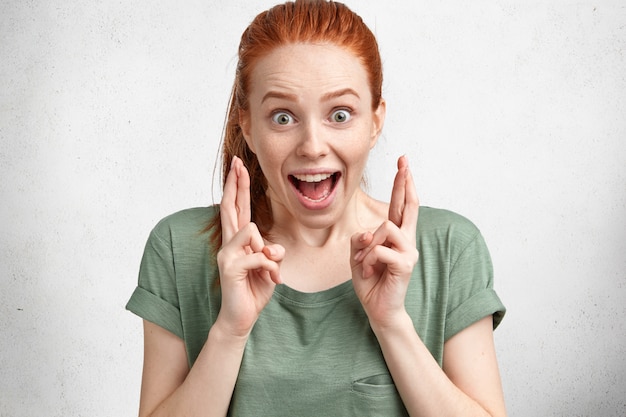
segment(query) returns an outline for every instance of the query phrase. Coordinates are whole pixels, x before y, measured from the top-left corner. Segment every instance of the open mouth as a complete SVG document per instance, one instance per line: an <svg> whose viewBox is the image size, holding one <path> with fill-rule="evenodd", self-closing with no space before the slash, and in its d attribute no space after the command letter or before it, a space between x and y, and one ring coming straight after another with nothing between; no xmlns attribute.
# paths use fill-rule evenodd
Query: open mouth
<svg viewBox="0 0 626 417"><path fill-rule="evenodd" d="M313 202L320 202L327 198L331 194L335 187L340 176L338 172L333 173L298 175L289 175L289 179L299 193L306 199Z"/></svg>

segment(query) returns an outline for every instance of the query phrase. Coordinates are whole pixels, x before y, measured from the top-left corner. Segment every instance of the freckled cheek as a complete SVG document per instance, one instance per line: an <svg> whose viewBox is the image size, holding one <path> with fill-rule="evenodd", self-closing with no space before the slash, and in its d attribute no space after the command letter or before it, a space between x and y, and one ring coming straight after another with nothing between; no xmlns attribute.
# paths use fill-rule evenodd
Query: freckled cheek
<svg viewBox="0 0 626 417"><path fill-rule="evenodd" d="M349 159L355 162L363 161L364 162L366 161L369 155L370 151L370 142L366 140L361 136L360 136L349 141L345 141L342 147L343 154Z"/></svg>
<svg viewBox="0 0 626 417"><path fill-rule="evenodd" d="M343 154L343 158L348 168L349 177L348 181L353 184L359 184L364 174L369 156L370 150L369 146L364 145L363 141L360 141L359 145L351 148L350 151Z"/></svg>
<svg viewBox="0 0 626 417"><path fill-rule="evenodd" d="M278 146L281 141L275 138L267 138L267 139L255 142L257 143L256 155L262 170L267 179L272 183L283 176L281 170L288 155L288 151L285 146Z"/></svg>

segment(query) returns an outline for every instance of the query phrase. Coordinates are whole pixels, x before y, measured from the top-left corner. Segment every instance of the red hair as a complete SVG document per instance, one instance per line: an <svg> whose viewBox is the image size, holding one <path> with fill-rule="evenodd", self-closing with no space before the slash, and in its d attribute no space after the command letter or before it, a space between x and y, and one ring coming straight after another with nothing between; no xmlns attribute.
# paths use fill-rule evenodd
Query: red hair
<svg viewBox="0 0 626 417"><path fill-rule="evenodd" d="M222 170L223 186L229 171L232 159L235 155L242 159L250 174L251 184L251 220L256 223L262 235L266 238L273 223L271 207L266 195L267 182L255 154L248 147L239 124L239 112L248 110L248 98L252 72L257 61L281 46L298 43L331 44L344 48L359 58L367 73L372 97L372 109L376 110L382 98L382 65L377 42L373 34L359 16L342 3L322 0L297 0L278 5L259 14L242 34L238 52L239 59L224 130L222 157ZM211 233L212 247L218 249L221 245L221 225L218 213L207 228Z"/></svg>

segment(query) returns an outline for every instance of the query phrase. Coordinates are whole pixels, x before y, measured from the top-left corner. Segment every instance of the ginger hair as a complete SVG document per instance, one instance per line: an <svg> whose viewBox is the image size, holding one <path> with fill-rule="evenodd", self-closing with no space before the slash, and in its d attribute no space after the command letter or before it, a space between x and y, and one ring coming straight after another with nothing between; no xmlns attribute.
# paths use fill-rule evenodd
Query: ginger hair
<svg viewBox="0 0 626 417"><path fill-rule="evenodd" d="M238 63L225 123L222 147L222 188L224 184L234 155L240 157L250 174L251 196L251 221L255 223L263 236L267 238L273 223L271 206L266 194L268 184L256 156L247 145L239 121L240 111L248 111L248 99L252 73L256 63L275 49L282 46L301 43L322 44L330 44L344 48L359 58L366 71L372 96L372 109L376 110L382 98L382 65L376 38L359 16L342 3L323 0L296 0L277 5L270 9L259 14L242 34L238 51ZM210 234L211 247L217 251L221 246L221 224L219 210L206 229Z"/></svg>

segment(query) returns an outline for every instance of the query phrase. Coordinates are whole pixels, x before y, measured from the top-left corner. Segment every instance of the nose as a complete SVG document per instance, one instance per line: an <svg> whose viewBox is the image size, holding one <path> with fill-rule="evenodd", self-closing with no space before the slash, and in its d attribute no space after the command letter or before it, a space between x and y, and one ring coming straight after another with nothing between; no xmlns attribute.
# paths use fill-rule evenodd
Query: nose
<svg viewBox="0 0 626 417"><path fill-rule="evenodd" d="M302 130L297 149L298 156L305 157L311 159L317 159L328 154L329 150L323 126L314 122L308 122Z"/></svg>

